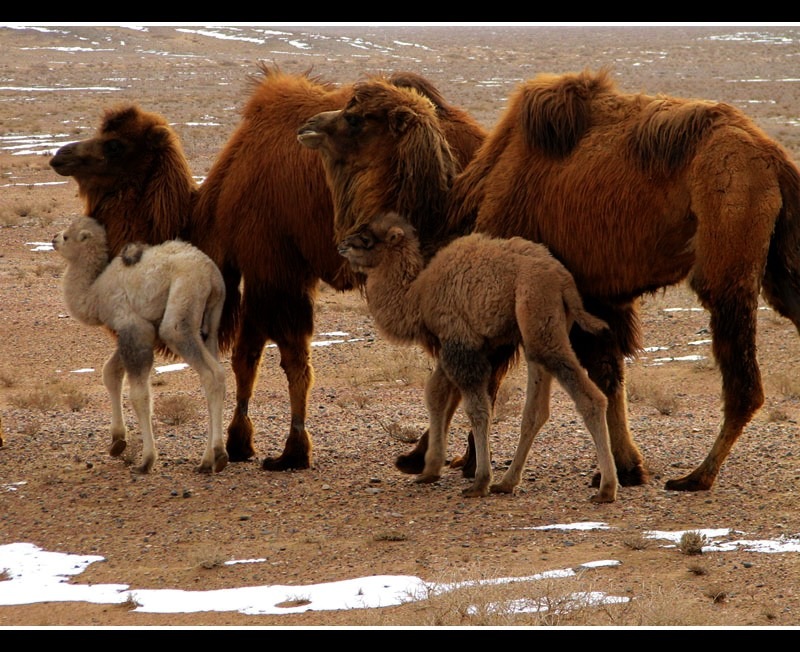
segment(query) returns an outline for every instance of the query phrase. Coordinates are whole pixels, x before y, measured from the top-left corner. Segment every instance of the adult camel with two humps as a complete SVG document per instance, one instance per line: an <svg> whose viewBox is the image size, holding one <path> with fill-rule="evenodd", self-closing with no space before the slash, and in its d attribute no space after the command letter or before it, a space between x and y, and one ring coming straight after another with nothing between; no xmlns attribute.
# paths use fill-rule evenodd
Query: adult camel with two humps
<svg viewBox="0 0 800 652"><path fill-rule="evenodd" d="M614 336L604 340L574 327L570 337L578 358L608 399L606 417L620 485L647 483L651 475L629 430L624 359L642 350L639 297L686 280L710 316L713 353L722 376L723 419L716 439L704 460L686 476L666 480L666 489L684 491L710 490L732 448L765 399L756 352L756 313L760 293L774 310L800 328L800 172L786 150L738 109L726 103L619 91L609 69L556 75L544 74L520 84L510 97L504 112L468 166L458 174L433 105L417 92L375 78L355 85L345 108L318 113L297 131L300 143L319 152L333 195L336 235L340 240L364 227L372 216L391 211L410 217L428 257L455 237L474 231L505 238L520 236L546 245L573 275L588 310L608 323ZM423 437L411 452L397 460L402 471L421 473L428 441ZM495 393L514 355L506 349L492 359ZM428 200L407 204L406 183ZM465 476L474 466L464 465Z"/></svg>

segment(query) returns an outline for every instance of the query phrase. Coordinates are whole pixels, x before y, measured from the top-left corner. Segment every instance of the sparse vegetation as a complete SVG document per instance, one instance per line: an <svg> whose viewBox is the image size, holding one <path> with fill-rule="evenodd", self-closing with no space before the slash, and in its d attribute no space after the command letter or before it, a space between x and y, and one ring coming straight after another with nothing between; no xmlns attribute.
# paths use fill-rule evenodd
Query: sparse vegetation
<svg viewBox="0 0 800 652"><path fill-rule="evenodd" d="M687 555L699 555L703 553L703 546L707 544L707 539L705 535L696 531L688 531L683 533L679 541L678 546L681 553Z"/></svg>
<svg viewBox="0 0 800 652"><path fill-rule="evenodd" d="M177 426L184 424L197 418L199 413L198 402L200 399L191 397L184 394L168 394L170 395L159 396L156 400L156 413L160 421L168 425Z"/></svg>

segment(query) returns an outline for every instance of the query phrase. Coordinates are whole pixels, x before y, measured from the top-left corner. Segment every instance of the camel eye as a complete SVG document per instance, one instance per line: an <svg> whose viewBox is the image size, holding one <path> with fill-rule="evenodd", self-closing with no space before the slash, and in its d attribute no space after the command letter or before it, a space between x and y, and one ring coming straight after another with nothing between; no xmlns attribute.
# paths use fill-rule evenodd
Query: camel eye
<svg viewBox="0 0 800 652"><path fill-rule="evenodd" d="M364 120L361 116L354 114L344 114L344 118L350 128L355 129L359 128L362 125Z"/></svg>
<svg viewBox="0 0 800 652"><path fill-rule="evenodd" d="M104 154L108 157L119 157L123 152L125 148L123 144L120 140L116 139L107 140L103 145Z"/></svg>

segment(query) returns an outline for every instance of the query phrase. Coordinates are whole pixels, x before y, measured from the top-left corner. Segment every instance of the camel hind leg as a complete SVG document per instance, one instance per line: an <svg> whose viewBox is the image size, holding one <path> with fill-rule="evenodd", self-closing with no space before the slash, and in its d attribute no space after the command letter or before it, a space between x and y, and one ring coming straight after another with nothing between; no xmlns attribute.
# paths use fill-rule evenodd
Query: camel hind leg
<svg viewBox="0 0 800 652"><path fill-rule="evenodd" d="M552 376L532 360L528 360L528 367L526 399L523 414L519 441L511 464L500 481L491 485L489 490L493 493L513 493L520 481L534 438L549 418L549 410Z"/></svg>
<svg viewBox="0 0 800 652"><path fill-rule="evenodd" d="M225 449L223 434L223 415L225 391L225 372L216 355L216 334L218 326L221 302L212 305L208 314L204 313L205 328L209 329L204 342L201 335L201 323L195 323L196 313L184 314L188 307L182 303L180 312L168 306L159 330L160 337L175 354L183 358L198 374L206 399L209 418L206 448L200 464L195 471L206 473L222 471L228 465L228 455Z"/></svg>
<svg viewBox="0 0 800 652"><path fill-rule="evenodd" d="M691 491L706 490L712 487L725 460L746 426L765 401L762 380L757 358L756 333L758 300L762 275L768 263L771 240L783 202L773 163L747 141L734 139L730 133L716 133L693 163L692 178L692 203L697 214L698 224L695 240L696 261L690 277L690 285L710 314L713 352L722 376L723 421L715 442L703 462L686 476L669 480L665 485L668 490Z"/></svg>
<svg viewBox="0 0 800 652"><path fill-rule="evenodd" d="M310 468L312 464L312 438L306 427L308 397L314 382L314 372L311 360L311 341L314 329L314 288L306 289L298 296L281 293L271 299L270 308L271 312L269 336L275 341L280 353L280 363L288 382L290 406L290 429L284 444L284 449L278 457L266 457L262 463L262 469L270 471L279 471Z"/></svg>
<svg viewBox="0 0 800 652"><path fill-rule="evenodd" d="M713 340L713 351L721 372L724 408L723 421L715 442L703 462L690 473L682 477L668 480L665 485L666 490L693 491L708 490L713 486L721 467L743 430L764 402L764 395L760 372L756 357L756 319L757 301L755 295L738 301L734 301L724 307L718 304L711 307L711 328Z"/></svg>

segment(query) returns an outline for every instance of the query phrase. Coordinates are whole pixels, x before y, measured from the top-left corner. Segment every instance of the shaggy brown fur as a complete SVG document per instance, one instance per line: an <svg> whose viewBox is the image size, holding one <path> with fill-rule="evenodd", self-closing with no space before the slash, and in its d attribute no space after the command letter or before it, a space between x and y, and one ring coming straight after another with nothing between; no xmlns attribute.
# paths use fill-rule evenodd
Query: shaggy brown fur
<svg viewBox="0 0 800 652"><path fill-rule="evenodd" d="M154 246L129 243L129 259L118 256L109 261L106 231L100 223L90 217L80 217L53 238L53 248L67 260L67 267L63 279L63 294L70 314L81 323L91 326L105 326L116 335L117 347L104 366L103 377L112 404L111 443L110 455L120 456L127 446L127 433L122 412L122 391L124 376L128 376L131 400L140 426L143 445L142 462L135 470L140 473L149 473L158 457L153 435L150 381L156 342L162 341L175 356L183 358L200 376L209 409L209 426L206 450L197 471L202 472L221 471L229 462L222 435L225 388L225 372L218 359L218 331L224 302L225 286L219 269L207 256L187 242L173 240Z"/></svg>
<svg viewBox="0 0 800 652"><path fill-rule="evenodd" d="M724 419L716 441L705 459L691 474L666 482L668 490L709 490L733 445L765 399L756 354L756 310L760 290L771 307L800 327L800 173L786 151L733 106L705 101L622 93L615 87L607 70L542 76L521 84L476 157L453 182L446 215L421 214L424 219L449 221L445 234L426 244L433 249L451 236L475 230L499 237L521 236L545 244L572 273L588 309L609 322L615 337L609 342L573 330L572 344L590 375L609 398L607 418L620 483L645 483L650 475L628 429L624 358L640 350L639 296L687 280L710 315L714 353L722 375ZM423 171L443 168L427 187L434 194L448 168L434 114L412 93L374 80L358 86L345 110L316 116L299 130L300 141L319 149L331 180L339 230L360 228L367 216L386 209L411 214L419 198L408 208L398 187L409 169ZM419 459L424 442L406 458L407 467ZM337 199L355 188L363 194L344 203ZM416 225L421 234L436 234L434 225ZM432 194L427 203L439 207L444 199ZM426 185L415 177L414 188Z"/></svg>
<svg viewBox="0 0 800 652"><path fill-rule="evenodd" d="M75 177L89 214L106 224L113 253L128 241L137 239L153 243L184 234L221 267L228 291L219 338L224 351L232 347L232 365L236 380L236 405L227 433L226 448L232 461L244 461L255 455L253 425L247 413L266 341L275 341L288 382L291 414L289 432L282 455L263 459L264 470L302 469L312 465L312 438L306 428L307 402L313 379L310 351L316 293L320 279L339 290L350 290L359 282L336 251L330 193L319 158L296 143L296 128L314 113L343 107L351 92L351 86L337 86L303 74L287 74L264 65L253 79L250 96L244 108L241 122L219 155L205 181L196 189L177 139L161 117L130 105L107 110L96 137L62 147L50 162L57 173ZM485 136L485 131L463 111L446 104L431 83L412 73L402 73L392 79L400 85L418 88L429 95L428 103L441 119L448 139L463 165Z"/></svg>
<svg viewBox="0 0 800 652"><path fill-rule="evenodd" d="M550 388L553 375L572 397L596 445L601 481L593 502L612 502L616 499L617 479L605 417L607 399L581 366L570 345L569 332L573 323L597 336L609 329L605 323L586 313L572 276L543 246L521 238L497 239L477 233L459 238L437 252L426 267L418 239L411 225L396 213L386 213L340 242L338 249L357 271L365 273L367 303L379 329L394 342L421 344L436 360L436 366L426 385L425 395L429 416L429 442L423 470L416 482L434 482L440 478L445 458L448 431L454 410L462 397L477 447L475 481L463 494L473 497L496 493L512 493L518 484L534 437L548 419ZM528 365L528 391L519 443L513 460L500 483L490 485L492 478L488 429L492 412L492 397L489 390L492 374L491 353L499 347L521 347Z"/></svg>

